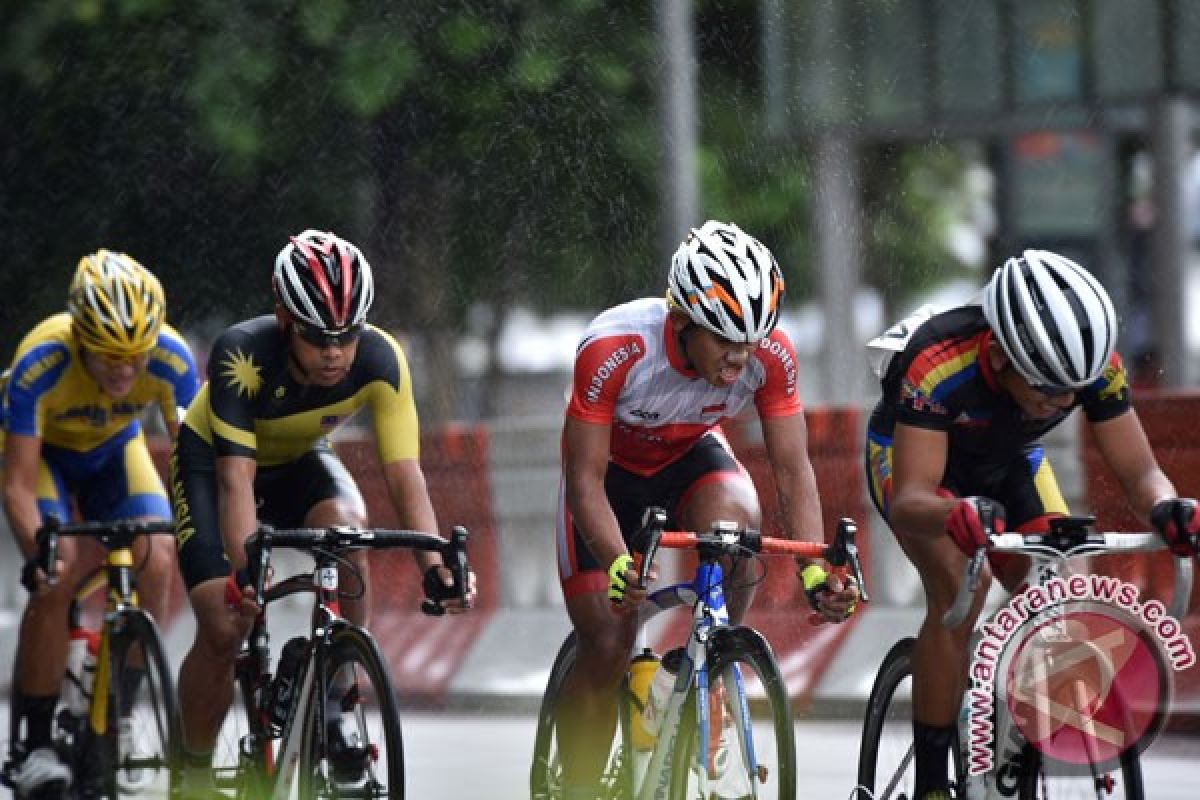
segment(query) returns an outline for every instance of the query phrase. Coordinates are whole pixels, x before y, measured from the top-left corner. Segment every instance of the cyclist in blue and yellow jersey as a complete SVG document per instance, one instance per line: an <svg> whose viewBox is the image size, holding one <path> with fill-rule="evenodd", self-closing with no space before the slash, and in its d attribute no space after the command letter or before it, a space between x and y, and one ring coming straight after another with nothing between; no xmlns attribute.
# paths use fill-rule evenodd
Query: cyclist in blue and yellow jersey
<svg viewBox="0 0 1200 800"><path fill-rule="evenodd" d="M400 527L436 533L437 523L418 457L418 423L406 357L393 337L365 321L375 292L371 267L355 245L331 233L309 230L291 238L276 257L274 272L275 313L247 320L228 328L213 345L206 382L187 412L172 460L172 494L176 512L179 561L197 622L196 638L180 670L179 690L185 750L184 794L202 796L211 793L211 755L232 695L234 661L257 610L243 546L260 521L279 527L367 526L367 510L358 488L326 437L362 408L370 411L384 478ZM368 752L339 742L340 709L333 708L329 717L336 779L352 783L361 775ZM349 620L364 625L370 604L366 553L350 556L365 581L362 596L342 599L342 609ZM416 553L427 593L437 595L452 579L436 553ZM471 604L450 600L449 611L464 611Z"/></svg>
<svg viewBox="0 0 1200 800"><path fill-rule="evenodd" d="M1089 273L1071 260L1048 251L1027 250L997 269L977 302L935 314L923 309L871 342L882 383L882 397L868 421L866 464L872 499L922 579L928 608L913 656L916 800L949 798L947 759L969 670L969 639L987 590L980 591L967 620L953 630L940 622L959 589L965 556L986 542L983 518L993 517L997 531L1046 532L1049 518L1068 513L1040 438L1077 408L1084 410L1098 449L1122 486L1133 509L1152 522L1178 556L1194 555L1200 523L1194 499L1181 499L1158 465L1131 402L1125 367L1115 349L1118 322L1107 292ZM1028 567L1028 558L994 558L990 568L1010 591L1019 585Z"/></svg>
<svg viewBox="0 0 1200 800"><path fill-rule="evenodd" d="M52 794L66 790L72 777L52 748L52 719L64 673L68 635L65 620L75 584L92 565L81 563L73 539L60 542L61 578L51 587L35 563L35 531L50 514L68 521L74 500L84 519L169 518L171 511L164 487L150 458L139 418L149 405L157 405L172 436L178 429L178 410L192 401L199 385L194 362L185 340L165 322L165 298L158 280L132 257L103 249L80 260L68 293L68 312L53 315L35 327L18 345L3 395L5 430L3 468L4 509L25 561L20 581L31 594L21 622L12 706L13 760L9 776L19 795ZM174 555L169 543L142 536L134 546L141 595L151 613L164 612Z"/></svg>

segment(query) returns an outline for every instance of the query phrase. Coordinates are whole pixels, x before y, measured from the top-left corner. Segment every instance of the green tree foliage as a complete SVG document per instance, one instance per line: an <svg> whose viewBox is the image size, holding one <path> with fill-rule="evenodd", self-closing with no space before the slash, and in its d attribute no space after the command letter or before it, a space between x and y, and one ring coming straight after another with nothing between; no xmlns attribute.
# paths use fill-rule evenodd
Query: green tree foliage
<svg viewBox="0 0 1200 800"><path fill-rule="evenodd" d="M161 274L174 322L191 329L270 311L269 277L272 261L287 234L310 227L332 229L362 245L380 277L379 321L429 338L433 378L445 381L437 413L448 414L451 336L472 303L590 308L661 290L665 265L657 251L660 200L654 4L639 0L197 0L48 0L0 6L5 45L0 51L0 231L8 248L0 286L5 302L0 348L6 358L23 329L62 306L67 278L81 255L102 246L125 250ZM701 80L703 205L708 215L734 219L772 245L788 273L790 303L806 297L812 272L808 236L808 171L799 147L770 144L762 125L759 4L750 0L709 0L697 4ZM897 219L888 247L928 249L931 238L912 246L904 226L926 221L919 211Z"/></svg>

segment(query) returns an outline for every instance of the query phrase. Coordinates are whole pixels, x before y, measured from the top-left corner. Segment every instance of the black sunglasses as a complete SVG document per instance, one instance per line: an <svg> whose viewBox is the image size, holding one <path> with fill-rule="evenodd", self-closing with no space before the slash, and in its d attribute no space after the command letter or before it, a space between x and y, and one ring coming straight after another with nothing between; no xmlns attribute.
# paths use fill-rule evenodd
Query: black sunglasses
<svg viewBox="0 0 1200 800"><path fill-rule="evenodd" d="M1048 397L1059 397L1071 394L1077 391L1075 388L1046 385L1031 385L1031 388L1035 391Z"/></svg>
<svg viewBox="0 0 1200 800"><path fill-rule="evenodd" d="M325 331L293 321L293 326L300 338L312 345L321 348L332 346L343 347L351 344L357 341L361 335L364 326L360 323L335 332Z"/></svg>

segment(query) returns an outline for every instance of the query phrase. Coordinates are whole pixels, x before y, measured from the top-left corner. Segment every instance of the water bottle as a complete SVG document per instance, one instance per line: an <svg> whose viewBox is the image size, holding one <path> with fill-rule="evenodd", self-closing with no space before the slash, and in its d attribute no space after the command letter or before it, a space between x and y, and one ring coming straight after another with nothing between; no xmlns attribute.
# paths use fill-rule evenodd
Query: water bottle
<svg viewBox="0 0 1200 800"><path fill-rule="evenodd" d="M85 717L89 712L96 669L96 658L98 638L95 632L81 626L75 626L70 629L66 667L62 692L62 699L65 706L76 717Z"/></svg>
<svg viewBox="0 0 1200 800"><path fill-rule="evenodd" d="M267 712L272 731L276 733L281 732L293 704L294 694L299 685L300 674L309 641L302 635L291 639L283 646L267 702Z"/></svg>
<svg viewBox="0 0 1200 800"><path fill-rule="evenodd" d="M643 720L649 697L651 683L659 668L659 660L650 647L635 656L630 662L628 681L632 696L629 711L632 735L632 742L635 749L642 750L651 750L654 744L654 735L646 730Z"/></svg>
<svg viewBox="0 0 1200 800"><path fill-rule="evenodd" d="M648 699L642 715L642 724L647 735L652 738L656 736L661 726L661 720L669 701L685 652L683 648L676 648L666 653L661 660L649 686Z"/></svg>

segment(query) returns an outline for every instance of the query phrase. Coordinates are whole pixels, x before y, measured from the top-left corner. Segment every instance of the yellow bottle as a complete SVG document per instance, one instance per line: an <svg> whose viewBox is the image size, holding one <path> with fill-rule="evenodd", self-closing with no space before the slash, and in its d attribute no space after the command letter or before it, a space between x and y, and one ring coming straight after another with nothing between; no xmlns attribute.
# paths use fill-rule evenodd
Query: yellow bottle
<svg viewBox="0 0 1200 800"><path fill-rule="evenodd" d="M628 679L631 694L629 713L633 747L638 750L651 750L654 744L654 737L645 727L643 721L643 711L649 699L649 690L651 681L658 670L659 660L650 648L646 648L631 660Z"/></svg>

